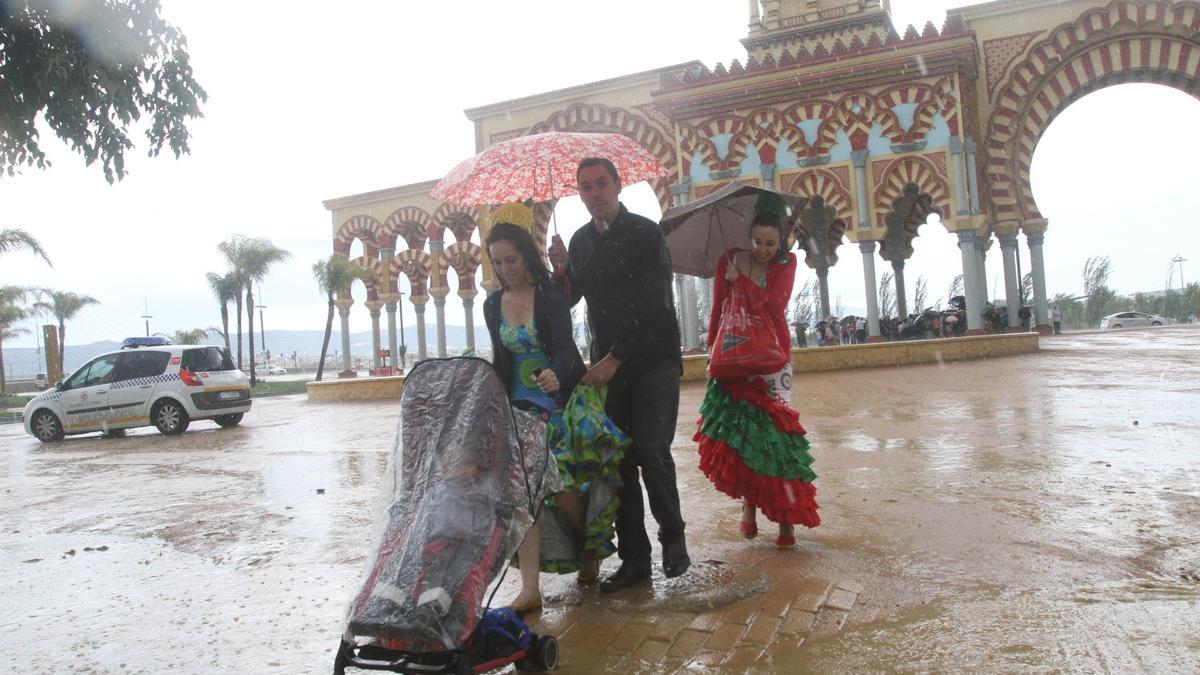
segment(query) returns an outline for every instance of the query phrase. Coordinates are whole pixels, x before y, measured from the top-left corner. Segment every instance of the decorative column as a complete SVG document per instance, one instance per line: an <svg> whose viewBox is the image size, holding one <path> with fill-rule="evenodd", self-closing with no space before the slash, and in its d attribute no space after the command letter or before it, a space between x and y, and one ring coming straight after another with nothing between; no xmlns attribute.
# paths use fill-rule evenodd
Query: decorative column
<svg viewBox="0 0 1200 675"><path fill-rule="evenodd" d="M399 298L396 275L392 270L394 269L395 247L385 246L380 249L380 255L387 273L387 291L379 296L385 307L387 314L388 340L388 352L390 356L390 362L383 365L396 368L398 361L396 316Z"/></svg>
<svg viewBox="0 0 1200 675"><path fill-rule="evenodd" d="M682 339L682 349L687 350L699 348L698 332L699 314L695 293L695 284L690 275L675 275L680 308L679 320ZM690 180L671 186L672 201L676 207L687 203L690 195Z"/></svg>
<svg viewBox="0 0 1200 675"><path fill-rule="evenodd" d="M805 264L817 272L822 320L830 315L830 308L828 282L828 271L838 260L836 250L841 245L846 226L844 222L838 218L834 209L825 205L822 197L818 195L810 198L809 204L797 214L794 226L798 246L805 251Z"/></svg>
<svg viewBox="0 0 1200 675"><path fill-rule="evenodd" d="M949 147L951 154L951 163L954 177L955 191L956 215L963 216L968 214L967 190L964 184L962 157L964 142L956 136L949 139Z"/></svg>
<svg viewBox="0 0 1200 675"><path fill-rule="evenodd" d="M334 301L339 313L342 350L342 358L343 366L342 371L337 374L340 379L356 377L356 372L352 367L350 351L350 335L349 320L350 308L354 302L352 298L339 298Z"/></svg>
<svg viewBox="0 0 1200 675"><path fill-rule="evenodd" d="M436 339L439 357L443 358L447 357L446 348L445 317L445 299L449 290L446 286L431 286L428 293L434 299L436 328ZM444 242L432 239L428 242L431 258L432 278L434 283L442 282L445 278L443 271L443 258Z"/></svg>
<svg viewBox="0 0 1200 675"><path fill-rule="evenodd" d="M978 285L979 273L977 268L978 258L976 247L977 236L973 230L961 230L957 232L963 270L964 293L966 302L967 335L978 335L983 334L982 323L982 308L979 301L979 292Z"/></svg>
<svg viewBox="0 0 1200 675"><path fill-rule="evenodd" d="M891 210L885 217L885 235L881 241L880 257L891 262L894 273L898 317L903 321L908 315L906 288L903 272L906 260L912 257L914 252L912 241L918 235L920 227L934 210L932 197L926 193L922 193L916 183L908 182L903 187L901 195L892 201Z"/></svg>
<svg viewBox="0 0 1200 675"><path fill-rule="evenodd" d="M867 342L878 342L883 341L879 328L879 312L874 263L874 255L876 247L876 242L872 240L858 243L863 256L864 281L866 288L868 335Z"/></svg>
<svg viewBox="0 0 1200 675"><path fill-rule="evenodd" d="M1052 334L1052 327L1048 320L1048 304L1044 270L1043 248L1044 238L1044 232L1038 232L1034 233L1026 232L1027 245L1029 246L1034 298L1034 315L1036 326L1036 330L1039 334L1046 335Z"/></svg>
<svg viewBox="0 0 1200 675"><path fill-rule="evenodd" d="M880 335L878 297L873 255L877 244L872 240L859 243L863 257L865 286L868 314L868 342L877 342L883 339ZM870 227L869 206L865 167L868 154L866 149L852 151L851 156L854 163L857 201L858 223L857 228L864 229Z"/></svg>
<svg viewBox="0 0 1200 675"><path fill-rule="evenodd" d="M420 296L411 296L410 300L414 306L414 310L416 317L416 323L418 343L418 351L417 360L423 360L427 358L426 324L425 315L425 308L429 298L428 294Z"/></svg>
<svg viewBox="0 0 1200 675"><path fill-rule="evenodd" d="M458 294L462 300L465 316L465 324L467 347L473 355L475 351L474 318L473 315L473 302L478 293L474 287L466 290L460 290Z"/></svg>
<svg viewBox="0 0 1200 675"><path fill-rule="evenodd" d="M1021 332L1019 317L1020 300L1019 291L1019 282L1016 269L1016 260L1018 249L1018 237L1014 234L1000 234L999 238L1004 268L1006 307L1008 326L1005 332Z"/></svg>
<svg viewBox="0 0 1200 675"><path fill-rule="evenodd" d="M394 368L402 368L403 364L400 361L400 355L398 351L397 338L397 318L398 302L399 298L398 294L391 294L385 298L386 303L385 307L387 314L388 336L388 347L391 360L388 365Z"/></svg>
<svg viewBox="0 0 1200 675"><path fill-rule="evenodd" d="M978 280L977 285L980 295L980 307L983 308L989 300L986 277L986 249L989 239L985 236L978 236L976 240Z"/></svg>
<svg viewBox="0 0 1200 675"><path fill-rule="evenodd" d="M896 290L897 316L902 320L907 319L908 315L905 289L904 272L905 261L902 259L891 260Z"/></svg>
<svg viewBox="0 0 1200 675"><path fill-rule="evenodd" d="M819 293L819 299L822 315L819 319L823 320L831 315L831 309L828 286L828 275L829 271L828 267L817 267L816 272L818 277Z"/></svg>
<svg viewBox="0 0 1200 675"><path fill-rule="evenodd" d="M437 356L443 358L447 357L445 317L445 299L449 289L430 289L430 293L433 298L435 309Z"/></svg>
<svg viewBox="0 0 1200 675"><path fill-rule="evenodd" d="M759 168L764 188L770 190L776 190L775 183L776 163L762 163Z"/></svg>
<svg viewBox="0 0 1200 675"><path fill-rule="evenodd" d="M372 330L372 353L370 362L373 369L377 370L381 365L379 359L379 354L381 347L380 319L383 302L378 300L369 300L365 304L369 311L371 320Z"/></svg>
<svg viewBox="0 0 1200 675"><path fill-rule="evenodd" d="M968 191L970 204L970 209L972 214L979 214L980 212L977 184L976 161L976 149L974 141L968 138L965 142L965 147L967 162Z"/></svg>

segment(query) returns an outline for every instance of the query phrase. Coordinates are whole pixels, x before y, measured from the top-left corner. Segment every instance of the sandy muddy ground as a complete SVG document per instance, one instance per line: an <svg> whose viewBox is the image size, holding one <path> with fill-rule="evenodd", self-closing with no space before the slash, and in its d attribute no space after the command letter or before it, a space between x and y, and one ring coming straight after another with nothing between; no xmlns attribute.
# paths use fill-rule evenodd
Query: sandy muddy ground
<svg viewBox="0 0 1200 675"><path fill-rule="evenodd" d="M1200 648L1200 328L1182 327L1046 338L1038 354L969 363L799 375L792 399L811 435L824 524L800 535L796 551L774 551L767 522L758 541L744 542L736 533L737 504L714 492L696 468L691 436L702 387L685 386L675 450L693 557L764 572L767 596L787 596L815 578L851 580L863 588L844 620L818 627L795 650L775 650L758 668L783 672L979 670L1197 671ZM222 430L208 421L173 439L142 429L121 440L86 436L42 446L13 424L0 429L0 589L5 599L0 625L0 670L7 672L329 672L344 610L370 546L371 505L395 427L396 403L310 404L302 396L258 400L241 428ZM624 612L644 601L648 611L673 611L671 591L617 600L573 589L568 579L546 578L547 601L563 600L565 614L616 603ZM575 673L605 666L603 654L569 660ZM701 565L694 585L706 583Z"/></svg>

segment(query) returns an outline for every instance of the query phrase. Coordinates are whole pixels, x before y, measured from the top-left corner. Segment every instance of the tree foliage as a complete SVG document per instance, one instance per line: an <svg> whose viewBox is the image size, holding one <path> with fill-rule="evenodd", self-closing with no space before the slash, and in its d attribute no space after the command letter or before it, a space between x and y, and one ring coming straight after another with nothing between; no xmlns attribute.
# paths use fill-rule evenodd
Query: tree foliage
<svg viewBox="0 0 1200 675"><path fill-rule="evenodd" d="M220 331L224 341L226 349L230 350L228 304L237 298L240 290L232 272L221 275L209 272L206 276L211 292L219 304L222 323Z"/></svg>
<svg viewBox="0 0 1200 675"><path fill-rule="evenodd" d="M1085 320L1087 325L1092 326L1098 325L1100 321L1113 301L1117 299L1117 295L1107 284L1111 271L1111 261L1106 255L1102 257L1089 257L1086 261L1082 271L1085 302Z"/></svg>
<svg viewBox="0 0 1200 675"><path fill-rule="evenodd" d="M43 299L34 304L34 309L51 315L58 321L59 333L59 363L65 368L66 325L67 321L74 318L78 313L88 306L100 304L98 300L88 295L80 295L72 292L43 289L39 291Z"/></svg>
<svg viewBox="0 0 1200 675"><path fill-rule="evenodd" d="M896 308L896 302L892 272L884 272L879 281L878 293L879 311L881 317L891 317L895 314Z"/></svg>
<svg viewBox="0 0 1200 675"><path fill-rule="evenodd" d="M819 305L819 281L815 279L809 279L802 284L792 301L791 312L791 323L801 323L806 325L810 328L815 325L820 312Z"/></svg>
<svg viewBox="0 0 1200 675"><path fill-rule="evenodd" d="M947 291L947 303L956 296L963 295L964 293L964 278L962 274L957 274L952 280Z"/></svg>
<svg viewBox="0 0 1200 675"><path fill-rule="evenodd" d="M914 297L914 311L921 312L927 307L926 303L928 298L927 281L924 275L919 275L915 286Z"/></svg>
<svg viewBox="0 0 1200 675"><path fill-rule="evenodd" d="M7 228L0 231L0 254L20 249L25 249L42 258L47 264L53 266L47 254L37 239L23 230L16 228ZM1 136L4 129L0 129Z"/></svg>
<svg viewBox="0 0 1200 675"><path fill-rule="evenodd" d="M336 296L343 293L348 294L351 284L355 279L370 280L375 276L373 271L362 267L348 260L345 256L335 253L327 259L316 262L312 267L312 272L320 291L327 298L327 310L326 325L316 377L316 381L321 381L333 324Z"/></svg>
<svg viewBox="0 0 1200 675"><path fill-rule="evenodd" d="M273 265L289 258L290 253L264 238L252 238L241 235L234 235L229 241L218 244L218 249L226 258L230 266L232 279L237 281L245 293L244 307L247 315L250 386L256 385L255 362L254 314L255 307L253 291L254 283L262 281ZM239 316L239 353L240 349L240 314Z"/></svg>
<svg viewBox="0 0 1200 675"><path fill-rule="evenodd" d="M15 325L21 321L27 319L31 313L28 309L22 306L26 299L28 293L27 289L17 286L5 286L0 288L0 394L5 393L7 385L3 359L3 346L4 342L29 333L28 329Z"/></svg>
<svg viewBox="0 0 1200 675"><path fill-rule="evenodd" d="M193 77L184 35L161 17L159 0L100 0L85 2L63 2L56 0L5 0L0 3L0 171L12 176L22 165L43 168L49 164L39 142L38 123L43 122L74 151L81 153L88 165L99 162L109 183L125 177L124 153L133 146L128 128L143 119L151 157L167 146L177 157L189 151L188 120L201 116L199 106L207 95Z"/></svg>
<svg viewBox="0 0 1200 675"><path fill-rule="evenodd" d="M195 328L197 329L191 329L175 330L169 337L173 343L183 345L202 345L209 334L209 329Z"/></svg>

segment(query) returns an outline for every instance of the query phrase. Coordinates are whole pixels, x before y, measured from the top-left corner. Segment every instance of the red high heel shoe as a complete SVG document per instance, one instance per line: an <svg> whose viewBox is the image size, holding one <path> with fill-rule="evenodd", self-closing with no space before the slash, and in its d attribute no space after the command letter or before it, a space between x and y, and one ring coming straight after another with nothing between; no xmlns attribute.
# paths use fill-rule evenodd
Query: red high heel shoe
<svg viewBox="0 0 1200 675"><path fill-rule="evenodd" d="M794 531L786 535L781 532L776 539L776 547L785 549L793 547L796 543Z"/></svg>
<svg viewBox="0 0 1200 675"><path fill-rule="evenodd" d="M739 531L745 539L751 539L755 538L758 532L756 521L749 521L741 520L739 523Z"/></svg>

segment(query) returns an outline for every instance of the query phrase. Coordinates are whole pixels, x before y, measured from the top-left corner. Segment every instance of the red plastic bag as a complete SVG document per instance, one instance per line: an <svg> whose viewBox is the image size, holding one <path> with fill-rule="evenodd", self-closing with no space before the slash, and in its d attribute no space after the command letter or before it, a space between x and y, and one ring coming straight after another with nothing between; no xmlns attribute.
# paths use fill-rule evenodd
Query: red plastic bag
<svg viewBox="0 0 1200 675"><path fill-rule="evenodd" d="M733 283L724 301L720 320L710 354L709 375L719 381L739 379L755 375L770 374L782 369L789 362L789 355L781 348L775 330L765 316L753 309L746 289L739 283Z"/></svg>

